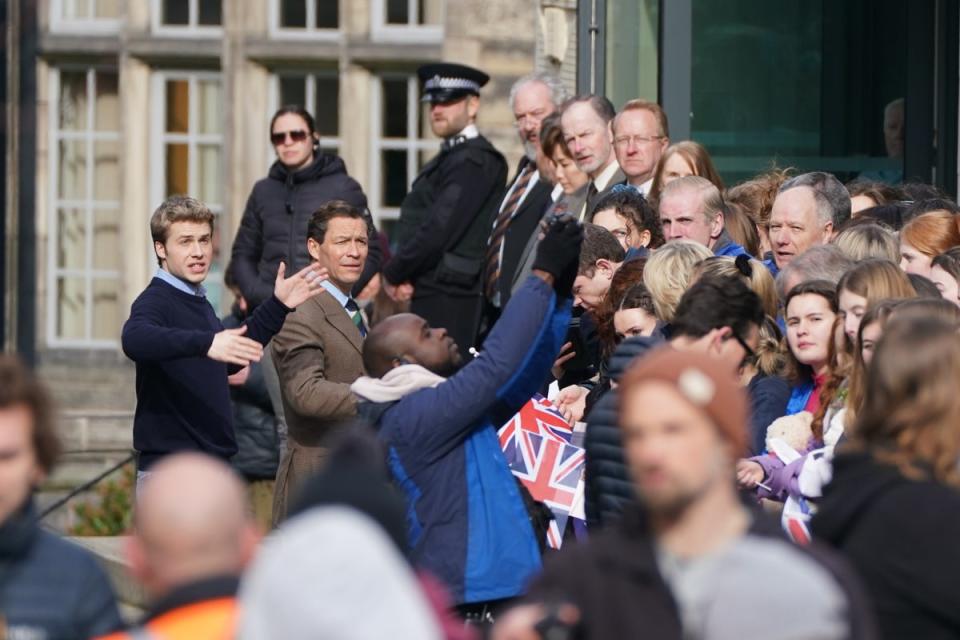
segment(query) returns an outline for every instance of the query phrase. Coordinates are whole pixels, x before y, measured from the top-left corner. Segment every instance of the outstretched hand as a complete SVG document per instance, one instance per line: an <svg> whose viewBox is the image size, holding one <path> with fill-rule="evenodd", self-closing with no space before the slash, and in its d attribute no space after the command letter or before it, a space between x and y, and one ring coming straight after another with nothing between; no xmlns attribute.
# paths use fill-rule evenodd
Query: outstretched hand
<svg viewBox="0 0 960 640"><path fill-rule="evenodd" d="M284 278L286 268L285 263L281 261L275 282L274 295L288 308L295 308L310 298L319 293L322 289L321 283L328 278L328 272L326 268L321 268L317 262L312 263L289 278Z"/></svg>
<svg viewBox="0 0 960 640"><path fill-rule="evenodd" d="M263 348L259 342L243 336L247 329L246 324L236 329L226 329L215 334L214 339L207 353L208 357L217 361L246 367L252 362L259 362L262 356Z"/></svg>

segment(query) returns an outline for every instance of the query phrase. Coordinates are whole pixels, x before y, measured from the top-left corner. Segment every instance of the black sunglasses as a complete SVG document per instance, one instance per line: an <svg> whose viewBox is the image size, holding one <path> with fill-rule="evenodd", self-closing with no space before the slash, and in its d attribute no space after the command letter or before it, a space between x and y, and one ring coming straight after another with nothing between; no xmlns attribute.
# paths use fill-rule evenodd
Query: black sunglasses
<svg viewBox="0 0 960 640"><path fill-rule="evenodd" d="M285 142L288 135L293 142L302 142L309 136L308 132L303 130L294 130L292 131L271 133L270 139L274 146L279 145Z"/></svg>
<svg viewBox="0 0 960 640"><path fill-rule="evenodd" d="M744 350L746 354L744 361L754 361L757 357L756 353L737 332L733 331L732 334L733 337Z"/></svg>

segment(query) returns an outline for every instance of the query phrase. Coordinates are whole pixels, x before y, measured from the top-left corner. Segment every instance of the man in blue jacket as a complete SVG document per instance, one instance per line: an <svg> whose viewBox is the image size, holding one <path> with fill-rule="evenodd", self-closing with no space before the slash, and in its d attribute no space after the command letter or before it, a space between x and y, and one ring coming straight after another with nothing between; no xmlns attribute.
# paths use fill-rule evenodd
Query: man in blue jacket
<svg viewBox="0 0 960 640"><path fill-rule="evenodd" d="M134 447L138 452L138 483L154 462L166 454L183 451L200 451L228 461L237 451L227 377L261 358L264 346L281 327L290 310L322 290L321 283L326 275L315 262L289 278L284 278L285 266L280 264L273 294L238 329L224 329L202 287L213 258L213 215L203 203L187 196L171 196L151 216L150 226L159 267L154 278L132 305L131 313L122 330L122 346L125 354L136 363L137 405L134 420Z"/></svg>
<svg viewBox="0 0 960 640"><path fill-rule="evenodd" d="M509 302L478 357L455 373L461 361L457 345L444 329L430 327L421 317L410 314L394 316L377 325L368 335L363 354L365 368L371 376L359 379L352 387L362 401L357 411L374 425L387 448L392 477L408 498L407 520L413 562L442 580L449 588L456 603L481 612L496 601L518 596L541 566L538 543L517 484L501 451L496 430L528 400L546 379L565 335L570 315L570 292L577 270L582 231L576 220L553 220L539 247L532 275Z"/></svg>

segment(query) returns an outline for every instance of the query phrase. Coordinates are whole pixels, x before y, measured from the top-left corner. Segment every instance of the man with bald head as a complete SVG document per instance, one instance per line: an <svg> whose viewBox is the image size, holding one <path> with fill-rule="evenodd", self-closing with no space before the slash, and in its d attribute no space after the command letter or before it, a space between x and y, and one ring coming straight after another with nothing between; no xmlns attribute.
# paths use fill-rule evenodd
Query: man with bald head
<svg viewBox="0 0 960 640"><path fill-rule="evenodd" d="M528 580L540 569L540 548L519 489L500 448L496 430L535 394L547 377L561 345L570 317L570 293L577 269L583 230L574 219L553 220L539 245L532 275L510 301L486 340L481 354L463 368L457 345L444 329L431 327L422 317L404 313L380 322L369 334L363 350L364 365L370 377L362 377L350 387L359 397L358 413L377 427L377 434L387 447L392 476L407 498L407 520L412 562L443 580L464 615L487 616L494 601L521 595Z"/></svg>
<svg viewBox="0 0 960 640"><path fill-rule="evenodd" d="M152 604L139 630L108 636L107 640L142 637L137 632L164 639L230 637L235 624L236 614L235 598L241 574L253 556L261 534L247 513L244 485L238 476L223 462L198 453L187 453L169 456L155 465L149 478L138 493L133 535L129 539L126 551L131 572L145 589Z"/></svg>

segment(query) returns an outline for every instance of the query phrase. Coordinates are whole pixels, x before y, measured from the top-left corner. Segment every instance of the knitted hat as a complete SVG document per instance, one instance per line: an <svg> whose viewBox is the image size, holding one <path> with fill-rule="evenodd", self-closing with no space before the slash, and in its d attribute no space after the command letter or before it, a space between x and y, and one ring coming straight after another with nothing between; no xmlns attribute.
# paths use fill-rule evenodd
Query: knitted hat
<svg viewBox="0 0 960 640"><path fill-rule="evenodd" d="M718 428L722 436L733 445L738 454L746 450L748 438L748 404L746 394L739 382L722 363L706 354L687 351L679 351L666 345L640 359L626 371L620 384L619 391L621 399L626 390L637 386L644 381L657 380L667 383L691 404L703 411Z"/></svg>

